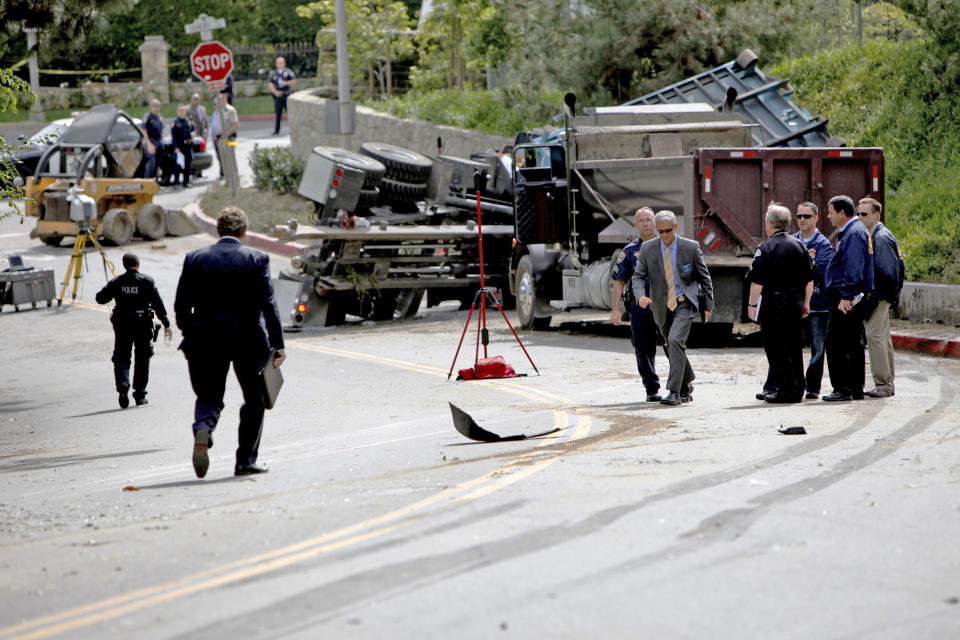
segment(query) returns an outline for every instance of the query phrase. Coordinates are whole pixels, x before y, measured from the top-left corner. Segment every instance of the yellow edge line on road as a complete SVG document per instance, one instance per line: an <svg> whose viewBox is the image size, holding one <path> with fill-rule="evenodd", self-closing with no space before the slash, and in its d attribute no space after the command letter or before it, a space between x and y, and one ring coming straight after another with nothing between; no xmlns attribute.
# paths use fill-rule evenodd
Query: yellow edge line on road
<svg viewBox="0 0 960 640"><path fill-rule="evenodd" d="M263 573L385 534L401 526L402 521L340 540L358 531L407 516L449 499L447 507L478 499L521 480L547 467L562 456L562 451L533 463L527 463L538 452L528 452L502 467L421 500L374 518L270 552L251 557L163 584L150 587L0 629L0 637L34 629L25 635L17 636L17 640L45 638L107 620L138 610ZM445 376L446 372L439 368L329 347L293 342L291 346L342 357L377 362L393 367L436 376ZM535 389L521 390L499 382L487 381L492 386L538 402L551 397L569 406L576 406L573 402L555 394ZM588 434L591 426L590 416L578 414L577 428L568 440L576 440ZM566 411L554 410L556 429L568 427L569 417ZM533 445L538 448L556 443L560 435L550 435ZM82 308L104 312L108 308L81 302L75 304ZM224 575L207 578L239 567L245 567ZM479 487L495 477L494 482ZM472 489L468 494L456 495Z"/></svg>

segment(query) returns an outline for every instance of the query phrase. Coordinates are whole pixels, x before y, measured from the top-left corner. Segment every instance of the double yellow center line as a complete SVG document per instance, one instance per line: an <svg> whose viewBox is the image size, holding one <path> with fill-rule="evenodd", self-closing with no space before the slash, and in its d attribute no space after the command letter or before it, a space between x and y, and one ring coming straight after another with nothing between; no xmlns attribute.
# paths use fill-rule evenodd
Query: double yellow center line
<svg viewBox="0 0 960 640"><path fill-rule="evenodd" d="M279 569L379 537L435 514L481 498L521 480L545 468L563 456L562 450L543 450L547 446L558 443L563 437L563 431L536 441L533 448L499 468L415 502L364 521L272 551L239 560L172 581L148 587L9 626L0 629L0 640L32 640L46 638L100 623L128 614ZM537 389L523 389L507 382L490 380L470 383L487 385L541 403L558 404L564 408L554 409L554 426L562 430L570 426L572 410L577 425L566 441L577 440L590 434L591 416L579 412L574 402L559 395ZM289 347L378 364L428 375L446 377L447 372L439 368L401 360L315 344L302 340L290 342ZM93 309L93 305L84 304L82 308Z"/></svg>

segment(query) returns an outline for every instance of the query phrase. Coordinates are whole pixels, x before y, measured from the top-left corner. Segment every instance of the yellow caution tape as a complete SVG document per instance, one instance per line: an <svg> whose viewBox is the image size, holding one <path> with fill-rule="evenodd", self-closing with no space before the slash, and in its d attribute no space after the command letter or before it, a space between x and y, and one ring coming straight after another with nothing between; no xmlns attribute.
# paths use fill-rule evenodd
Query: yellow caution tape
<svg viewBox="0 0 960 640"><path fill-rule="evenodd" d="M105 74L128 73L142 70L142 67L135 67L137 68L117 69L95 70L89 71L71 70L39 69L39 73L47 74L68 75L96 75Z"/></svg>

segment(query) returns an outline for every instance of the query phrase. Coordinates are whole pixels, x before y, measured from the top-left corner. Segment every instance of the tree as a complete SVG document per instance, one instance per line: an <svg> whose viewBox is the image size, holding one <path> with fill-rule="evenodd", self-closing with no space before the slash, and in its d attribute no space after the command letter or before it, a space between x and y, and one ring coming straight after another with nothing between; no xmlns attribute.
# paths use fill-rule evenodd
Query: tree
<svg viewBox="0 0 960 640"><path fill-rule="evenodd" d="M22 31L23 24L38 28L38 57L42 60L47 60L55 56L72 55L83 50L90 39L107 28L110 16L114 13L128 9L134 5L137 0L0 0L0 25L0 40L8 50L14 50L15 43L20 43L20 50L26 49Z"/></svg>
<svg viewBox="0 0 960 640"><path fill-rule="evenodd" d="M373 96L374 82L378 82L381 93L392 93L392 60L412 52L413 47L409 30L411 25L406 6L403 2L376 0L345 0L345 8L348 38L348 53L351 75L354 80L361 80L366 74L369 84L369 95ZM334 30L336 26L334 0L322 0L297 7L297 14L304 19L319 18L326 28L317 33L317 42L321 49L331 50L335 48L336 40Z"/></svg>
<svg viewBox="0 0 960 640"><path fill-rule="evenodd" d="M0 200L6 201L6 205L0 209L0 220L13 215L17 215L18 211L13 201L24 197L24 186L15 186L14 179L19 175L11 156L16 150L16 145L11 145L0 134ZM17 112L19 103L26 102L27 107L31 106L36 97L32 92L28 83L15 75L11 69L5 68L0 68L0 112L12 111Z"/></svg>
<svg viewBox="0 0 960 640"><path fill-rule="evenodd" d="M497 11L490 0L435 0L429 14L421 18L420 33L417 37L419 52L419 62L411 72L411 82L415 89L424 90L447 88L463 88L480 84L481 72L487 65L490 41L486 37L497 32L496 19Z"/></svg>

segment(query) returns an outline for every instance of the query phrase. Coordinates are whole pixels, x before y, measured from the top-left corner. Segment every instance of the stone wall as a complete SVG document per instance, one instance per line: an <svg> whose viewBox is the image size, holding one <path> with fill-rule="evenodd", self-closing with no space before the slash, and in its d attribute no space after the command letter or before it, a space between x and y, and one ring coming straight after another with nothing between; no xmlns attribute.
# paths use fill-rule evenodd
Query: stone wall
<svg viewBox="0 0 960 640"><path fill-rule="evenodd" d="M79 110L107 102L115 104L124 109L134 107L145 107L148 101L140 82L96 82L88 81L77 87L40 87L40 97L42 109L75 109ZM198 81L168 83L171 102L186 103L192 93L199 93L204 101L209 101L211 94L204 84ZM236 96L251 97L258 95L269 95L266 79L238 80L234 88ZM314 78L298 78L298 87L313 87L319 82Z"/></svg>
<svg viewBox="0 0 960 640"><path fill-rule="evenodd" d="M444 155L466 157L475 152L490 149L499 149L512 142L512 138L413 120L406 120L362 107L357 107L355 133L351 138L350 146L355 152L362 142L373 141L391 144L419 152L432 158L437 152L436 142L438 137L442 138ZM319 145L341 147L341 136L324 133L325 106L328 99L321 95L330 95L332 89L303 90L293 93L288 100L289 120L292 151L300 158L307 158L312 148Z"/></svg>
<svg viewBox="0 0 960 640"><path fill-rule="evenodd" d="M914 283L906 282L902 291L897 316L915 322L933 322L951 325L960 325L960 286L928 283Z"/></svg>

